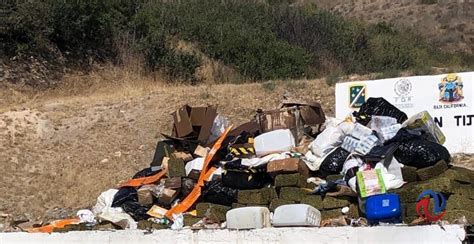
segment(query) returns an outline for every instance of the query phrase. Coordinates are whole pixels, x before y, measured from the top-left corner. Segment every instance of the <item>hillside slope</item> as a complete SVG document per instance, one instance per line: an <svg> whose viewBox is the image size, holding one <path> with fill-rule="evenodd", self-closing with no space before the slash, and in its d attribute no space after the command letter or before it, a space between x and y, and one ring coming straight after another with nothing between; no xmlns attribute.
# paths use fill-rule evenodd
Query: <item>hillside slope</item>
<svg viewBox="0 0 474 244"><path fill-rule="evenodd" d="M358 19L371 23L375 23L383 21L393 24L398 27L409 28L422 35L447 51L459 51L474 54L474 2L467 0L394 0L390 1L382 0L354 0L350 1L342 0L308 0L315 3L320 7L340 14L345 17Z"/></svg>

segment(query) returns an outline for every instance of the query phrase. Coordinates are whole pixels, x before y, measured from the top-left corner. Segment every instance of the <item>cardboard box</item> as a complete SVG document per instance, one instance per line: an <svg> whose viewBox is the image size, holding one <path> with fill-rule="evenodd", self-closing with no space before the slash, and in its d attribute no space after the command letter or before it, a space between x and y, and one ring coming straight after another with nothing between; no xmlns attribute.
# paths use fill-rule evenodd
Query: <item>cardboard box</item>
<svg viewBox="0 0 474 244"><path fill-rule="evenodd" d="M274 177L279 174L288 174L299 173L302 175L308 176L309 174L309 170L306 164L303 162L298 158L289 158L287 159L275 160L268 163L267 166L267 173L273 177Z"/></svg>
<svg viewBox="0 0 474 244"><path fill-rule="evenodd" d="M174 189L180 189L181 187L181 177L174 177L172 178L168 178L166 179L164 184L165 188Z"/></svg>
<svg viewBox="0 0 474 244"><path fill-rule="evenodd" d="M191 154L184 152L174 152L173 155L175 157L184 161L184 162L188 162L192 160L193 160L193 158Z"/></svg>
<svg viewBox="0 0 474 244"><path fill-rule="evenodd" d="M144 185L137 190L138 198L138 202L143 206L151 206L153 203L153 196L152 191L154 187L157 187L154 185Z"/></svg>
<svg viewBox="0 0 474 244"><path fill-rule="evenodd" d="M210 135L210 131L212 127L214 120L217 115L217 106L197 107L190 107L189 105L185 105L176 111L172 113L174 124L172 134L172 136L179 138L186 138L192 140L197 140L203 143L208 143L208 139Z"/></svg>
<svg viewBox="0 0 474 244"><path fill-rule="evenodd" d="M162 193L158 199L159 202L164 205L170 205L176 197L178 195L178 191L177 191L173 189L165 188Z"/></svg>

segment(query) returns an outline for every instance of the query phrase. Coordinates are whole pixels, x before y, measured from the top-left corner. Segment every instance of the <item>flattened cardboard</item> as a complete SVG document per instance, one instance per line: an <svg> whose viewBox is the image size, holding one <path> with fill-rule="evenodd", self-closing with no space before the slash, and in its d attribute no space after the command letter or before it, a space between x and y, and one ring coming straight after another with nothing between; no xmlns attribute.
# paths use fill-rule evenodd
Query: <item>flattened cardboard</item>
<svg viewBox="0 0 474 244"><path fill-rule="evenodd" d="M207 107L193 107L191 110L190 119L191 117L191 122L193 126L202 126L205 122Z"/></svg>
<svg viewBox="0 0 474 244"><path fill-rule="evenodd" d="M206 111L204 121L200 129L199 135L198 137L198 141L204 142L208 142L207 141L210 135L211 131L210 131L214 122L214 120L217 115L217 108L213 106L209 106Z"/></svg>
<svg viewBox="0 0 474 244"><path fill-rule="evenodd" d="M255 121L252 121L242 124L234 129L230 132L229 131L229 136L237 136L243 133L244 132L246 132L250 134L256 135L260 134L260 128L259 124Z"/></svg>
<svg viewBox="0 0 474 244"><path fill-rule="evenodd" d="M325 115L323 110L320 104L316 102L308 102L296 100L286 100L284 101L283 101L280 107L287 107L296 106L300 107L300 114L305 123L306 124L310 125L314 125L323 124L325 121Z"/></svg>
<svg viewBox="0 0 474 244"><path fill-rule="evenodd" d="M184 106L180 108L172 114L173 116L174 123L174 127L176 134L177 137L184 137L192 133L193 132L193 128L191 122L190 115L189 117L189 112L191 109L188 105L184 105Z"/></svg>

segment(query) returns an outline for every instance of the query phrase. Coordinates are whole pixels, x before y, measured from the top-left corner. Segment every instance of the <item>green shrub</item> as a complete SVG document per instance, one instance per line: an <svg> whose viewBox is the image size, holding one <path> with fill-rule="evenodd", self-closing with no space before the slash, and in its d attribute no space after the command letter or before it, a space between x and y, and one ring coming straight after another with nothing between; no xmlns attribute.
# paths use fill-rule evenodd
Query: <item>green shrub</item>
<svg viewBox="0 0 474 244"><path fill-rule="evenodd" d="M112 0L108 1L90 0L53 0L31 1L20 0L8 2L3 8L6 17L2 18L6 28L0 28L2 55L11 56L20 54L41 56L51 60L57 59L58 53L70 60L86 61L91 58L104 61L120 61L121 48L127 48L134 52L143 54L147 68L153 71L164 71L173 80L185 80L194 84L200 81L195 76L203 55L215 60L235 71L245 80L257 80L299 78L328 75L327 83L337 82L336 76L353 73L376 73L387 74L403 70L413 70L417 73L429 73L432 66L445 67L449 66L470 68L474 66L473 55L457 55L440 52L411 31L401 31L386 23L367 25L354 21L348 21L329 12L320 10L313 4L295 6L291 0L256 1L252 0L190 0L184 1L140 0L134 1ZM192 50L179 50L168 40L182 40L193 44ZM126 45L119 44L126 35Z"/></svg>

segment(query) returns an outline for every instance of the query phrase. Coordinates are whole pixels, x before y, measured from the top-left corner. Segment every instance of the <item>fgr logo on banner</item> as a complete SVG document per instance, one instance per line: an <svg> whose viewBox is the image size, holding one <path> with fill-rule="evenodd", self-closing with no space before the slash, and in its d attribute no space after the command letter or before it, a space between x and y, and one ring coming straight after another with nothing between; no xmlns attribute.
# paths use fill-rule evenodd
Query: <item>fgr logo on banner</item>
<svg viewBox="0 0 474 244"><path fill-rule="evenodd" d="M394 101L395 101L394 105L401 109L411 108L414 106L412 102L411 104L412 98L411 94L412 90L412 84L409 79L405 78L403 78L399 80L394 84L394 91L397 96L394 96Z"/></svg>

